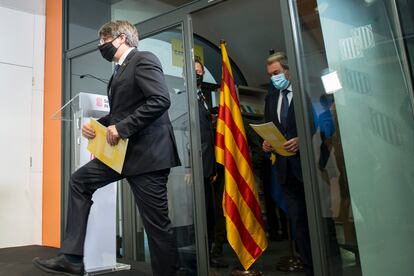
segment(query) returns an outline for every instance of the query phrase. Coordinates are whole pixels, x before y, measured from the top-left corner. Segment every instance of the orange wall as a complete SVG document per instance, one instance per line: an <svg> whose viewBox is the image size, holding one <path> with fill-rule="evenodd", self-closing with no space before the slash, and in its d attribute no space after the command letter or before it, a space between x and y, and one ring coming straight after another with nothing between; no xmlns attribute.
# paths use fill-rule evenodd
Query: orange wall
<svg viewBox="0 0 414 276"><path fill-rule="evenodd" d="M61 105L62 77L62 4L63 0L46 0L46 26L45 49L45 68L44 91L44 125L43 156L43 203L42 240L42 244L47 246L60 247L60 228L61 218L60 214L61 210L60 206L61 186L61 124L59 120L50 120L50 115L54 113Z"/></svg>

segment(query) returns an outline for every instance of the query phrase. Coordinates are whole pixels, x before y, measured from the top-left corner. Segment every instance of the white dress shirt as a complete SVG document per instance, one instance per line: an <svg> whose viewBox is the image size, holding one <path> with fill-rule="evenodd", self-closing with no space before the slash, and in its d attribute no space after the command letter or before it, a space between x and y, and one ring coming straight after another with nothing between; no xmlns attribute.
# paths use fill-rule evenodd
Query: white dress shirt
<svg viewBox="0 0 414 276"><path fill-rule="evenodd" d="M128 55L134 48L135 47L131 47L127 49L122 55L117 63L117 64L122 65Z"/></svg>

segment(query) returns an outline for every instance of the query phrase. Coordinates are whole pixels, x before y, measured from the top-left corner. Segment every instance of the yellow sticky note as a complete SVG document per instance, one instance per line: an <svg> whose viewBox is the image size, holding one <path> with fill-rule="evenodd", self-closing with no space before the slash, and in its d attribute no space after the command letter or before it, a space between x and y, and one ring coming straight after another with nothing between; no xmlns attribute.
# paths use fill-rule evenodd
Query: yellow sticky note
<svg viewBox="0 0 414 276"><path fill-rule="evenodd" d="M120 139L116 146L112 146L107 143L106 136L107 132L107 128L94 119L91 119L90 123L92 128L94 129L96 135L94 139L89 140L87 148L95 157L105 164L110 167L117 172L121 174L128 144L128 139Z"/></svg>

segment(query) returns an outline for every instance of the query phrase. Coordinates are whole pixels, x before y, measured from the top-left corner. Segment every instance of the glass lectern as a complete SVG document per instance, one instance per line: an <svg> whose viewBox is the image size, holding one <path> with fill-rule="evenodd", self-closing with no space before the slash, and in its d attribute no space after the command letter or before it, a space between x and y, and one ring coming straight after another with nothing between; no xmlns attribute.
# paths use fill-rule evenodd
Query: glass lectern
<svg viewBox="0 0 414 276"><path fill-rule="evenodd" d="M130 269L130 265L120 264L116 262L116 206L117 188L116 183L112 183L96 191L93 195L93 204L90 211L84 248L84 258L85 270L88 275L99 274L120 270L126 270ZM81 135L82 125L86 123L92 118L99 118L105 115L109 112L109 106L108 97L101 95L81 92L74 97L59 109L51 118L72 123L74 136L75 170L88 162L94 158L87 150L88 140Z"/></svg>

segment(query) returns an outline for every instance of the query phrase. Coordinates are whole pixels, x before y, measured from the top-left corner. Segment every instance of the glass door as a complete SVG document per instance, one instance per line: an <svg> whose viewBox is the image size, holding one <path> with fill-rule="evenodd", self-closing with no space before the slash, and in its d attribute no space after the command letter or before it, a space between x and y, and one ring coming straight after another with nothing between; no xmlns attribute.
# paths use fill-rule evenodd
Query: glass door
<svg viewBox="0 0 414 276"><path fill-rule="evenodd" d="M182 166L172 168L167 185L168 189L169 213L179 252L179 259L180 275L207 275L206 237L204 223L204 203L202 179L200 174L201 161L198 154L200 146L199 126L193 118L198 118L197 102L196 97L195 79L192 51L191 21L188 16L181 21L171 24L164 24L170 27L148 27L148 25L141 26L145 33L140 35L138 50L151 52L157 56L161 63L169 93L171 104L168 113L173 126L175 138ZM127 259L133 259L141 263L143 267L149 267L150 258L146 235L137 209L128 185L123 185L122 200L123 220L122 227L125 234L123 238L124 254ZM140 24L137 31L141 30Z"/></svg>
<svg viewBox="0 0 414 276"><path fill-rule="evenodd" d="M288 38L296 47L288 50L289 57L294 57L295 63L293 70L297 79L295 90L301 92L293 98L303 105L299 120L305 140L301 145L306 153L302 165L307 168L305 183L307 190L308 212L311 218L313 255L317 275L351 275L378 276L395 275L408 276L414 274L414 264L411 257L414 247L412 212L414 208L414 147L413 92L406 50L400 42L405 39L399 29L395 1L375 0L307 0L299 1L287 0L282 3L288 23ZM308 125L316 125L314 134ZM305 103L308 99L312 103L310 108Z"/></svg>

